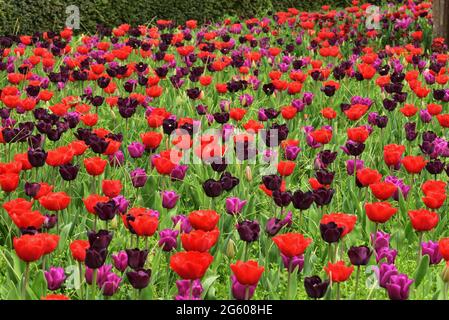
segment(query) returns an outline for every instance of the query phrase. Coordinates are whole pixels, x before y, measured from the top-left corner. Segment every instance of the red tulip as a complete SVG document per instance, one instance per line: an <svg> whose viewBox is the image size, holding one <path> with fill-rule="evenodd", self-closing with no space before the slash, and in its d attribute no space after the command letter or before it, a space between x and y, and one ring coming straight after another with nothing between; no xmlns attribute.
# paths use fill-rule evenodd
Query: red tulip
<svg viewBox="0 0 449 320"><path fill-rule="evenodd" d="M44 242L41 237L34 236L26 234L27 235L23 235L19 238L14 237L13 242L14 248L18 257L22 260L26 262L31 262L39 260L44 254Z"/></svg>
<svg viewBox="0 0 449 320"><path fill-rule="evenodd" d="M16 173L3 173L5 174L0 174L0 185L1 189L5 192L12 192L17 189L19 182L19 175Z"/></svg>
<svg viewBox="0 0 449 320"><path fill-rule="evenodd" d="M390 203L386 202L376 202L372 203L366 203L365 206L365 210L368 217L371 221L378 223L384 223L390 219L397 211L397 209L392 207Z"/></svg>
<svg viewBox="0 0 449 320"><path fill-rule="evenodd" d="M354 266L350 265L348 268L343 261L339 261L335 263L328 262L328 263L327 267L324 267L324 269L333 283L337 283L346 281L351 275L354 269Z"/></svg>
<svg viewBox="0 0 449 320"><path fill-rule="evenodd" d="M357 171L357 178L360 183L364 186L368 186L372 184L380 182L382 178L382 175L376 170L375 170L368 168L364 168L362 169Z"/></svg>
<svg viewBox="0 0 449 320"><path fill-rule="evenodd" d="M201 279L212 262L214 257L207 252L187 251L189 252L178 252L171 256L170 261L170 268L175 272L183 279L192 280Z"/></svg>
<svg viewBox="0 0 449 320"><path fill-rule="evenodd" d="M122 185L120 180L103 180L102 183L102 190L105 195L110 198L113 198L119 195L122 189Z"/></svg>
<svg viewBox="0 0 449 320"><path fill-rule="evenodd" d="M84 262L86 255L86 251L89 247L90 246L88 241L86 240L74 240L70 245L70 250L74 259L79 262Z"/></svg>
<svg viewBox="0 0 449 320"><path fill-rule="evenodd" d="M420 173L425 166L427 161L421 156L405 156L401 161L408 173L415 174L416 174Z"/></svg>
<svg viewBox="0 0 449 320"><path fill-rule="evenodd" d="M106 202L110 199L106 196L101 196L96 194L92 194L82 200L88 212L92 214L96 215L96 212L94 208L97 203L100 202Z"/></svg>
<svg viewBox="0 0 449 320"><path fill-rule="evenodd" d="M137 215L134 220L129 220L129 224L134 230L138 236L143 236L147 237L151 236L156 232L158 225L159 222L157 217L149 214L143 214L141 215Z"/></svg>
<svg viewBox="0 0 449 320"><path fill-rule="evenodd" d="M246 262L238 261L234 264L231 264L230 267L238 282L243 285L257 285L262 274L264 270L264 267L258 265L256 261L251 260Z"/></svg>
<svg viewBox="0 0 449 320"><path fill-rule="evenodd" d="M354 228L357 221L357 216L355 215L338 212L337 213L325 214L322 217L320 221L321 224L327 224L330 222L334 222L339 228L343 228L343 233L342 231L341 237L343 237L351 232Z"/></svg>
<svg viewBox="0 0 449 320"><path fill-rule="evenodd" d="M417 210L412 210L408 211L408 214L410 218L413 228L417 231L429 231L436 227L437 223L438 225L439 218L438 214L434 212L423 209L419 209Z"/></svg>
<svg viewBox="0 0 449 320"><path fill-rule="evenodd" d="M397 189L396 185L392 183L388 182L378 182L369 185L371 191L375 197L379 200L383 201L388 199L393 196Z"/></svg>
<svg viewBox="0 0 449 320"><path fill-rule="evenodd" d="M347 132L348 139L359 143L364 143L368 137L369 136L369 132L365 126L360 126L362 127L351 128L349 128L348 127Z"/></svg>
<svg viewBox="0 0 449 320"><path fill-rule="evenodd" d="M97 176L102 174L104 171L107 164L107 160L105 160L99 157L93 157L91 158L86 158L83 160L85 168L89 175L93 176Z"/></svg>
<svg viewBox="0 0 449 320"><path fill-rule="evenodd" d="M313 131L310 133L313 139L317 142L322 144L326 144L330 142L332 138L332 131L327 129L318 129L314 131Z"/></svg>
<svg viewBox="0 0 449 320"><path fill-rule="evenodd" d="M401 162L401 160L402 156L405 151L405 146L401 145L393 144L389 144L391 145L386 145L384 148L384 152L383 154L385 163L386 163L388 167L395 166Z"/></svg>
<svg viewBox="0 0 449 320"><path fill-rule="evenodd" d="M67 208L71 200L70 196L69 196L64 192L52 192L44 196L39 199L39 203L46 209L52 211L58 211L63 210Z"/></svg>
<svg viewBox="0 0 449 320"><path fill-rule="evenodd" d="M197 229L205 231L211 231L215 229L220 217L216 211L212 210L199 210L191 212L188 216L188 218L189 222L194 229Z"/></svg>
<svg viewBox="0 0 449 320"><path fill-rule="evenodd" d="M283 176L288 176L292 174L295 168L296 164L295 162L291 161L280 161L277 166L277 170L280 175Z"/></svg>
<svg viewBox="0 0 449 320"><path fill-rule="evenodd" d="M217 228L211 231L194 230L189 233L183 233L181 236L181 240L183 248L187 251L191 251L206 252L210 250L216 243L218 239L220 232Z"/></svg>
<svg viewBox="0 0 449 320"><path fill-rule="evenodd" d="M306 249L313 240L309 238L305 238L302 234L298 233L288 233L284 234L278 235L272 238L275 243L281 252L281 253L290 258L302 255Z"/></svg>

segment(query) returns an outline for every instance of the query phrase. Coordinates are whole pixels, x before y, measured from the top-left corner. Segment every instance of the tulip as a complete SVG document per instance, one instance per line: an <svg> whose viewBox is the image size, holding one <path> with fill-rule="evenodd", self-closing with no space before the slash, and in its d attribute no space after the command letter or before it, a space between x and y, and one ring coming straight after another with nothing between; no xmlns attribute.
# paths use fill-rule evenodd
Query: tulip
<svg viewBox="0 0 449 320"><path fill-rule="evenodd" d="M178 289L178 294L175 298L175 300L201 300L201 295L203 291L203 288L199 279L195 279L197 280L178 280L176 281L176 285Z"/></svg>
<svg viewBox="0 0 449 320"><path fill-rule="evenodd" d="M177 202L179 198L179 195L174 191L163 191L161 192L162 200L162 206L167 209L171 209L175 207Z"/></svg>
<svg viewBox="0 0 449 320"><path fill-rule="evenodd" d="M138 142L132 142L128 147L128 151L131 157L134 158L140 158L143 154L145 151L145 147L142 143Z"/></svg>
<svg viewBox="0 0 449 320"><path fill-rule="evenodd" d="M414 281L413 279L409 279L407 275L405 274L396 274L398 275L393 275L391 276L389 281L386 285L387 292L390 299L393 300L407 300L409 295L409 290L411 285Z"/></svg>
<svg viewBox="0 0 449 320"><path fill-rule="evenodd" d="M253 242L258 240L260 231L260 227L259 223L255 220L254 221L246 220L237 224L236 226L241 240L245 241L244 245L244 249L242 253L242 259L245 260L246 258L248 247L248 243Z"/></svg>
<svg viewBox="0 0 449 320"><path fill-rule="evenodd" d="M127 251L123 251L123 250L114 255L113 253L112 257L114 265L115 268L122 272L124 272L126 269L128 265L128 256L126 252Z"/></svg>
<svg viewBox="0 0 449 320"><path fill-rule="evenodd" d="M430 265L439 264L443 258L439 250L439 246L438 242L435 242L431 240L427 241L429 242L422 242L421 245L421 256L428 255L430 259L429 262Z"/></svg>
<svg viewBox="0 0 449 320"><path fill-rule="evenodd" d="M190 223L188 218L184 215L177 215L172 217L172 221L175 227L179 226L179 230L182 232L189 233L192 229L192 227Z"/></svg>
<svg viewBox="0 0 449 320"><path fill-rule="evenodd" d="M356 279L355 289L354 292L354 296L357 297L357 295L360 273L360 266L363 265L367 265L372 254L372 252L369 248L368 246L361 246L357 247L353 246L348 250L348 255L352 265L353 265L357 266Z"/></svg>
<svg viewBox="0 0 449 320"><path fill-rule="evenodd" d="M240 283L238 281L235 275L231 275L231 280L232 286L231 290L233 297L237 300L250 300L253 296L255 292L257 285L251 285L247 286Z"/></svg>
<svg viewBox="0 0 449 320"><path fill-rule="evenodd" d="M242 200L236 197L231 197L226 199L226 212L231 215L235 215L240 214L243 208L246 204L247 202L246 200Z"/></svg>
<svg viewBox="0 0 449 320"><path fill-rule="evenodd" d="M113 273L109 273L106 278L101 287L103 295L108 297L114 295L117 291L122 280L122 278Z"/></svg>
<svg viewBox="0 0 449 320"><path fill-rule="evenodd" d="M158 243L158 244L162 249L164 251L168 252L174 249L176 249L177 245L177 237L179 233L179 231L170 229L165 229L159 232L160 239Z"/></svg>
<svg viewBox="0 0 449 320"><path fill-rule="evenodd" d="M140 188L144 186L145 185L148 178L146 173L144 169L140 168L138 168L131 171L130 175L132 183L135 188Z"/></svg>
<svg viewBox="0 0 449 320"><path fill-rule="evenodd" d="M309 297L314 299L318 299L322 298L325 294L327 290L330 283L330 281L328 280L322 281L320 277L318 276L312 276L310 277L305 277L304 280L304 285L306 292Z"/></svg>
<svg viewBox="0 0 449 320"><path fill-rule="evenodd" d="M379 268L375 269L377 277L378 277L379 285L384 288L386 288L386 285L389 283L391 276L399 274L398 273L398 271L394 264L382 263L381 263Z"/></svg>
<svg viewBox="0 0 449 320"><path fill-rule="evenodd" d="M136 248L134 249L126 249L127 258L128 266L133 269L136 270L141 269L144 267L148 254L148 250L140 250Z"/></svg>
<svg viewBox="0 0 449 320"><path fill-rule="evenodd" d="M133 288L141 290L147 287L150 281L151 273L151 269L138 269L140 270L135 270L127 272L126 275L128 280Z"/></svg>
<svg viewBox="0 0 449 320"><path fill-rule="evenodd" d="M390 235L381 231L377 231L375 234L371 234L370 237L371 237L371 241L373 244L374 250L377 252L384 247L389 248L390 242Z"/></svg>
<svg viewBox="0 0 449 320"><path fill-rule="evenodd" d="M49 290L54 291L59 289L62 285L66 278L64 268L60 267L50 267L48 271L44 271L44 274L47 282L47 286Z"/></svg>

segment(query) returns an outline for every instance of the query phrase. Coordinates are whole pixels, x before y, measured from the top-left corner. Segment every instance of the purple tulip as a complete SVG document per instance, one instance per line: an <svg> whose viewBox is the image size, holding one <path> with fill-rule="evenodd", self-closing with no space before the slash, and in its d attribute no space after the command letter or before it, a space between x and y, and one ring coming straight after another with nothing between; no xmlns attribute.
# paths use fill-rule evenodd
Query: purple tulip
<svg viewBox="0 0 449 320"><path fill-rule="evenodd" d="M124 162L125 160L123 152L120 149L113 154L108 156L109 160L109 164L114 167L116 167L121 166Z"/></svg>
<svg viewBox="0 0 449 320"><path fill-rule="evenodd" d="M376 234L371 234L371 243L373 243L375 238L375 240L374 248L377 253L380 249L384 248L389 248L390 244L390 234L381 231L377 231Z"/></svg>
<svg viewBox="0 0 449 320"><path fill-rule="evenodd" d="M102 286L102 291L104 296L110 296L114 295L117 291L122 280L122 278L117 275L116 274L111 272L112 273L107 274L106 278L103 283Z"/></svg>
<svg viewBox="0 0 449 320"><path fill-rule="evenodd" d="M130 174L132 183L135 188L138 188L143 187L146 183L148 177L144 169L140 168L137 168L130 172Z"/></svg>
<svg viewBox="0 0 449 320"><path fill-rule="evenodd" d="M402 179L399 178L394 176L387 176L384 181L393 183L398 189L393 195L393 199L397 201L399 200L399 190L400 190L402 194L404 199L406 199L411 188L411 187L405 184Z"/></svg>
<svg viewBox="0 0 449 320"><path fill-rule="evenodd" d="M192 229L187 217L184 215L177 215L172 217L172 221L175 227L179 222L180 226L180 231L184 233L189 233Z"/></svg>
<svg viewBox="0 0 449 320"><path fill-rule="evenodd" d="M175 300L201 300L201 295L203 291L203 288L199 279L195 279L197 280L178 280L176 281L176 285L178 289L178 294L175 298Z"/></svg>
<svg viewBox="0 0 449 320"><path fill-rule="evenodd" d="M231 215L233 215L240 214L244 206L246 205L247 201L248 200L242 200L236 197L231 197L226 199L226 212Z"/></svg>
<svg viewBox="0 0 449 320"><path fill-rule="evenodd" d="M253 296L257 285L254 285L248 286L240 284L237 279L234 275L231 276L232 288L232 293L233 297L237 300L245 300L246 298L251 299ZM248 295L249 296L245 297L246 293L246 288L249 287L248 290Z"/></svg>
<svg viewBox="0 0 449 320"><path fill-rule="evenodd" d="M171 209L175 207L178 199L179 199L179 195L174 191L163 191L161 192L162 200L162 206L167 209Z"/></svg>
<svg viewBox="0 0 449 320"><path fill-rule="evenodd" d="M395 259L397 255L397 250L388 248L389 247L382 247L384 248L380 248L376 253L376 261L378 264L381 260L385 259L388 264L394 264Z"/></svg>
<svg viewBox="0 0 449 320"><path fill-rule="evenodd" d="M110 274L112 269L112 265L108 264L105 264L97 269L96 281L98 286L101 288L104 282L106 281L108 274ZM86 281L89 285L92 285L93 277L93 269L86 267L85 275Z"/></svg>
<svg viewBox="0 0 449 320"><path fill-rule="evenodd" d="M177 237L179 233L179 231L170 229L164 229L159 232L160 239L158 243L158 244L162 249L164 251L168 252L176 248L177 246Z"/></svg>
<svg viewBox="0 0 449 320"><path fill-rule="evenodd" d="M388 295L391 300L404 300L408 299L410 286L414 281L413 279L409 279L407 275L405 274L400 274L396 275L392 275L389 281L386 285L386 287Z"/></svg>
<svg viewBox="0 0 449 320"><path fill-rule="evenodd" d="M57 290L61 287L64 282L66 278L64 268L60 267L50 267L49 270L44 272L45 277L47 282L48 289L53 291Z"/></svg>
<svg viewBox="0 0 449 320"><path fill-rule="evenodd" d="M186 165L178 165L172 170L171 175L171 180L174 181L178 180L181 181L184 179L188 166Z"/></svg>
<svg viewBox="0 0 449 320"><path fill-rule="evenodd" d="M304 255L296 256L290 258L281 253L281 256L283 264L286 269L291 269L287 271L290 272L292 272L296 269L294 268L298 268L298 272L301 272L304 266Z"/></svg>
<svg viewBox="0 0 449 320"><path fill-rule="evenodd" d="M143 154L145 150L145 146L142 143L138 142L132 142L128 147L128 151L131 157L134 158L140 158Z"/></svg>
<svg viewBox="0 0 449 320"><path fill-rule="evenodd" d="M354 159L350 159L346 161L346 167L348 175L352 176L353 174L354 176ZM356 170L358 171L364 168L364 161L359 159L357 159L356 162Z"/></svg>
<svg viewBox="0 0 449 320"><path fill-rule="evenodd" d="M285 156L286 160L290 160L292 161L296 160L296 159L298 155L301 150L299 147L295 146L287 146L285 149Z"/></svg>
<svg viewBox="0 0 449 320"><path fill-rule="evenodd" d="M126 270L128 263L128 258L127 253L123 250L114 255L113 253L112 257L114 265L115 268L122 272L123 272Z"/></svg>
<svg viewBox="0 0 449 320"><path fill-rule="evenodd" d="M113 200L118 208L118 211L123 214L127 212L129 204L129 202L124 196L120 195L117 195L119 196L113 198Z"/></svg>
<svg viewBox="0 0 449 320"><path fill-rule="evenodd" d="M420 119L425 123L429 123L430 121L431 123L432 117L428 110L424 109L421 109L419 113Z"/></svg>
<svg viewBox="0 0 449 320"><path fill-rule="evenodd" d="M422 251L422 255L428 255L430 259L429 262L431 265L435 264L439 264L443 258L439 250L439 246L438 242L435 242L431 240L427 241L429 242L422 242L421 245Z"/></svg>
<svg viewBox="0 0 449 320"><path fill-rule="evenodd" d="M386 286L389 281L391 276L399 274L398 273L398 271L394 264L382 263L381 263L379 268L376 267L375 271L379 282L379 285L384 288L386 288Z"/></svg>

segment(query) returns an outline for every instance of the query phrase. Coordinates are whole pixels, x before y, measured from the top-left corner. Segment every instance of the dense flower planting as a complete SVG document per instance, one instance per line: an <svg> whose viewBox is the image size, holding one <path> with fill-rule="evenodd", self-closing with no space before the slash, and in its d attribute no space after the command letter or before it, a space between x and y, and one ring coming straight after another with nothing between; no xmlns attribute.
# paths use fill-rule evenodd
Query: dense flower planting
<svg viewBox="0 0 449 320"><path fill-rule="evenodd" d="M165 20L146 26L121 25L112 29L101 27L95 35L74 35L72 30L0 37L0 182L1 190L0 253L0 297L6 299L340 299L447 299L449 278L449 244L447 195L449 105L449 58L444 40L431 37L431 2L410 0L381 7L378 16L372 16L370 6L354 0L351 7L339 9L323 5L321 12L304 12L294 9L244 21L231 17L221 22L202 26L192 19L179 27Z"/></svg>

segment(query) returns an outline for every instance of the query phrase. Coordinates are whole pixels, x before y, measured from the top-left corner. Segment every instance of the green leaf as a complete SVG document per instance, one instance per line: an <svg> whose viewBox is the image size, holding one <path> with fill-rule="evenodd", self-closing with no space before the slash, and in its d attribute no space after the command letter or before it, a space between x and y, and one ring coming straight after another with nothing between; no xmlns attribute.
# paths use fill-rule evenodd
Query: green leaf
<svg viewBox="0 0 449 320"><path fill-rule="evenodd" d="M208 296L208 292L210 291L212 285L219 277L219 275L213 275L215 276L210 276L205 279L202 283L203 289L204 289L203 293L203 297L204 297ZM214 296L214 291L213 294Z"/></svg>
<svg viewBox="0 0 449 320"><path fill-rule="evenodd" d="M429 268L429 261L430 259L428 255L424 255L422 258L420 263L414 274L414 278L415 280L414 285L416 288L420 285L426 274Z"/></svg>

